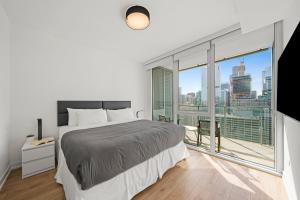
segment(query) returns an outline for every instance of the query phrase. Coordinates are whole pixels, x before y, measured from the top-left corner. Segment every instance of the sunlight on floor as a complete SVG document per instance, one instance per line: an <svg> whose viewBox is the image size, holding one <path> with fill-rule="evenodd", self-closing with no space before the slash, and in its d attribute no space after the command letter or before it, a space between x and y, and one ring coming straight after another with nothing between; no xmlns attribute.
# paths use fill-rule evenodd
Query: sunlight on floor
<svg viewBox="0 0 300 200"><path fill-rule="evenodd" d="M256 163L273 168L274 166L274 157L275 153L274 151L274 147L269 145L264 145L257 143L234 139L229 138L221 137L221 153L237 158L245 160ZM192 145L196 145L197 137L197 135L192 131L187 131L186 133L186 137L185 139ZM209 151L210 136L202 136L202 142L199 148L202 148Z"/></svg>

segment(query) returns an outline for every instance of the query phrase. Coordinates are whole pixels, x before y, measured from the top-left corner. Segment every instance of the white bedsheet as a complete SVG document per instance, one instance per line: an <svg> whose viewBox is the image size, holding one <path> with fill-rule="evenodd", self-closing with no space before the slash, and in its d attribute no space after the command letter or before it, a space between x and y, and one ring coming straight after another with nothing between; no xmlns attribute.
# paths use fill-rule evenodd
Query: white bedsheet
<svg viewBox="0 0 300 200"><path fill-rule="evenodd" d="M56 178L56 182L62 184L64 188L65 194L67 200L128 200L149 186L156 182L158 178L162 178L164 173L178 162L188 157L189 153L184 143L182 142L175 146L164 151L144 162L124 172L105 182L99 184L87 190L81 190L81 188L74 177L68 169L63 153L60 147L60 140L64 133L74 130L108 125L109 124L122 123L120 122L108 122L110 123L85 127L69 127L65 126L60 128L59 133L59 155L57 171L55 178Z"/></svg>

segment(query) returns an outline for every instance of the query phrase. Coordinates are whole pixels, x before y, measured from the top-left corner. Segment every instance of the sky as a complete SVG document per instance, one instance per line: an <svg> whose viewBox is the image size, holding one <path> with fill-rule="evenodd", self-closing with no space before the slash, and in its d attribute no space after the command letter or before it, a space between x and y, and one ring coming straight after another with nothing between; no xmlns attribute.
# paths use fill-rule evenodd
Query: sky
<svg viewBox="0 0 300 200"><path fill-rule="evenodd" d="M269 49L251 54L250 54L219 62L215 63L219 65L220 73L220 83L230 83L230 76L232 73L232 67L239 65L241 61L244 61L246 68L246 73L251 75L252 80L251 83L252 90L257 91L257 95L260 95L262 92L262 71L267 67L272 66L272 49ZM180 71L179 76L179 88L180 86L183 94L191 92L195 92L201 90L201 85L202 69L198 67L191 69Z"/></svg>

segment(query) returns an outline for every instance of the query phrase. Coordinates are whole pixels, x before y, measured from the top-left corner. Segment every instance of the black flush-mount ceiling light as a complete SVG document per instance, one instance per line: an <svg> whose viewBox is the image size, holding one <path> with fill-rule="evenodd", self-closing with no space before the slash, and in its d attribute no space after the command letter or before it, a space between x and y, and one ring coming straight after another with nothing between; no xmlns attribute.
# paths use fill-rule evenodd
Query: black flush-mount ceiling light
<svg viewBox="0 0 300 200"><path fill-rule="evenodd" d="M150 16L149 11L145 8L141 6L136 6L133 6L127 9L126 14L126 22L129 28L136 30L141 30L145 29L149 26L150 22Z"/></svg>

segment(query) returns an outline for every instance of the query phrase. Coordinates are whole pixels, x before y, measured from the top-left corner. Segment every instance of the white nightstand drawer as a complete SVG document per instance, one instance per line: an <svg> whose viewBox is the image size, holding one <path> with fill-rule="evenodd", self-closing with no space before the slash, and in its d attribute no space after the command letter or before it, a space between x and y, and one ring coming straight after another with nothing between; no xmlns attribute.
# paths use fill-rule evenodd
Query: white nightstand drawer
<svg viewBox="0 0 300 200"><path fill-rule="evenodd" d="M47 157L54 156L54 145L46 145L48 146L43 146L32 149L23 150L22 153L22 163L30 161Z"/></svg>
<svg viewBox="0 0 300 200"><path fill-rule="evenodd" d="M54 156L46 158L45 158L29 162L25 163L23 163L22 168L22 174L23 178L27 176L36 174L40 172L45 171L47 170L55 167Z"/></svg>

